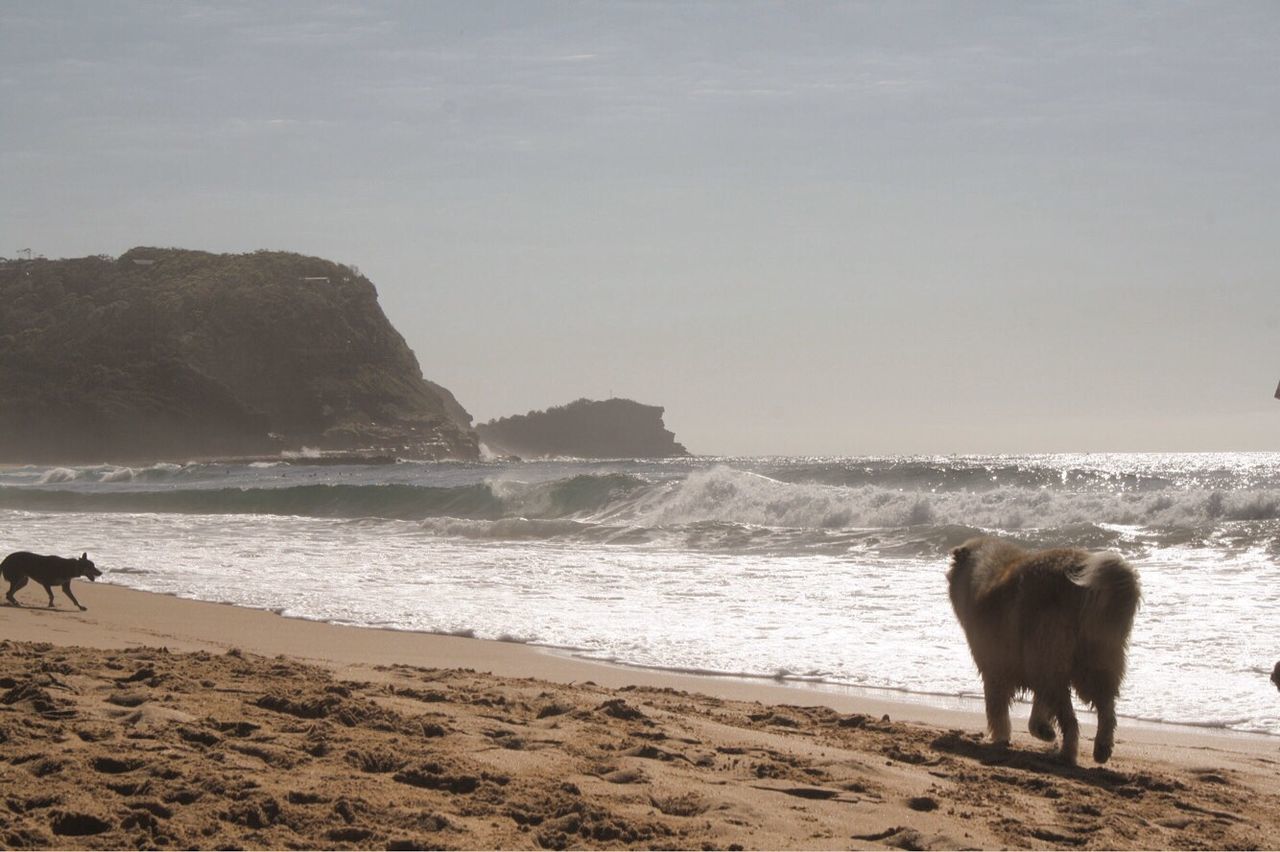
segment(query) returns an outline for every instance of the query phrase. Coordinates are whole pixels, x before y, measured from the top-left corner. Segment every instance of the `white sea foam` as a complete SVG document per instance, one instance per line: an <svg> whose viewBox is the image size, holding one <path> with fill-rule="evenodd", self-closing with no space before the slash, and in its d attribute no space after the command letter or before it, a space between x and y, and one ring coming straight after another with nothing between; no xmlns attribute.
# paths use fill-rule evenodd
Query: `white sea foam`
<svg viewBox="0 0 1280 852"><path fill-rule="evenodd" d="M137 475L144 478L166 479L182 473L192 468L195 463L189 463L185 465L174 463L159 462L152 465L137 472Z"/></svg>
<svg viewBox="0 0 1280 852"><path fill-rule="evenodd" d="M80 471L71 468L61 467L56 467L48 470L36 480L36 484L41 485L68 482L73 481L81 475Z"/></svg>
<svg viewBox="0 0 1280 852"><path fill-rule="evenodd" d="M717 522L811 529L890 528L922 525L952 525L1004 530L1056 528L1092 524L1192 527L1224 520L1272 520L1280 518L1280 489L1269 488L1232 491L1199 488L1139 491L1008 486L974 491L912 490L871 485L847 486L785 482L723 465L699 472L604 509L597 518L649 526Z"/></svg>

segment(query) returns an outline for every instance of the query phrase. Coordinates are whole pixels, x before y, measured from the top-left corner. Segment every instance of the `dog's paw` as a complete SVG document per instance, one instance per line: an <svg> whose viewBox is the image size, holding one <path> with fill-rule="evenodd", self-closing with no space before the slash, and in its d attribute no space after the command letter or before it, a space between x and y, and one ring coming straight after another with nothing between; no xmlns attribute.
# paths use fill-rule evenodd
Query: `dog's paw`
<svg viewBox="0 0 1280 852"><path fill-rule="evenodd" d="M79 610L83 612L83 611L87 611L87 607L86 607L82 605L78 605Z"/></svg>
<svg viewBox="0 0 1280 852"><path fill-rule="evenodd" d="M1031 734L1038 739L1047 742L1053 742L1056 738L1056 733L1052 724L1046 720L1032 719L1029 724L1028 729Z"/></svg>
<svg viewBox="0 0 1280 852"><path fill-rule="evenodd" d="M1112 742L1099 739L1094 742L1093 757L1095 762L1101 764L1106 763L1112 755L1114 744Z"/></svg>

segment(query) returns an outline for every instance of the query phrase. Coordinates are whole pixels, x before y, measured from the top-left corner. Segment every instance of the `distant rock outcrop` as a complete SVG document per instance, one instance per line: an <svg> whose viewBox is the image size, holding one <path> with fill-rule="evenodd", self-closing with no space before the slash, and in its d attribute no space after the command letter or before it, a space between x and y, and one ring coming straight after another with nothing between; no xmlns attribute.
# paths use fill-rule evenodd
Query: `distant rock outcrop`
<svg viewBox="0 0 1280 852"><path fill-rule="evenodd" d="M307 446L323 450L366 450L420 458L475 458L479 452L470 417L448 391L425 380L415 356L381 311L374 286L354 269L314 257L263 251L238 255L137 247L117 259L104 257L0 262L0 461L95 460L106 458L154 458L270 452Z"/></svg>
<svg viewBox="0 0 1280 852"><path fill-rule="evenodd" d="M687 456L688 452L665 427L663 420L664 407L644 405L631 400L615 398L603 401L580 399L567 405L494 420L476 427L481 440L492 452L513 454L523 457L635 458Z"/></svg>

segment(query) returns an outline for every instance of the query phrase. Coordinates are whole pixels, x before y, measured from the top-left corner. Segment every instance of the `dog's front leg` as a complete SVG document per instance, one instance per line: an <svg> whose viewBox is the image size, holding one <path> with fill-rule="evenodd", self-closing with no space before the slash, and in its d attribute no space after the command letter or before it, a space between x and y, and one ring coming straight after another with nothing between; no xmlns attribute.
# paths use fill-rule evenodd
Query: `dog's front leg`
<svg viewBox="0 0 1280 852"><path fill-rule="evenodd" d="M48 604L48 608L55 608L54 595L53 596L52 586L47 584L42 584L48 596L49 601Z"/></svg>
<svg viewBox="0 0 1280 852"><path fill-rule="evenodd" d="M80 604L72 592L69 580L60 586L68 598L82 611L87 611L86 607ZM52 607L52 593L50 596Z"/></svg>

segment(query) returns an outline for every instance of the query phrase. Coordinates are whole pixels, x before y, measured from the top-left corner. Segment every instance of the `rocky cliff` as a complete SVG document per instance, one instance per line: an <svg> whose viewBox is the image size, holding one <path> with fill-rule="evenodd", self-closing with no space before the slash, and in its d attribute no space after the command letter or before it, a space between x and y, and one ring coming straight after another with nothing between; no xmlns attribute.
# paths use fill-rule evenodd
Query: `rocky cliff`
<svg viewBox="0 0 1280 852"><path fill-rule="evenodd" d="M415 356L381 311L374 286L354 269L317 258L279 252L222 255L174 249L136 248L119 257L0 262L0 461L95 460L106 458L162 458L269 452L306 446L338 450L366 450L422 458L475 458L479 452L469 416L448 391L425 380Z"/></svg>
<svg viewBox="0 0 1280 852"><path fill-rule="evenodd" d="M585 458L632 458L685 456L689 454L663 422L664 408L616 398L603 401L580 399L567 405L494 420L476 427L481 440L493 452L514 454L522 457L561 456Z"/></svg>

